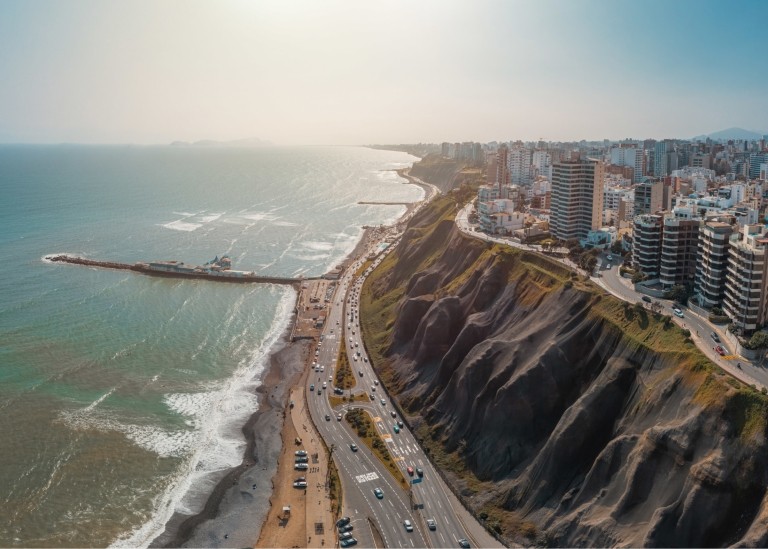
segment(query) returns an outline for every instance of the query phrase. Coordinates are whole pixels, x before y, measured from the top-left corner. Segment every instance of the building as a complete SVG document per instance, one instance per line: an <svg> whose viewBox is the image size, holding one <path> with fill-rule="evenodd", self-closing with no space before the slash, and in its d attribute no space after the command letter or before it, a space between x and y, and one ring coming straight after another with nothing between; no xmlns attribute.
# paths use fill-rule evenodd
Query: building
<svg viewBox="0 0 768 549"><path fill-rule="evenodd" d="M580 159L576 154L573 160L559 162L553 165L552 191L550 224L552 233L555 237L564 240L585 238L590 230L602 228L604 162L590 158Z"/></svg>
<svg viewBox="0 0 768 549"><path fill-rule="evenodd" d="M654 148L653 175L656 177L662 177L669 175L670 171L668 168L668 142L666 141L660 141L655 143Z"/></svg>
<svg viewBox="0 0 768 549"><path fill-rule="evenodd" d="M531 170L532 164L532 150L520 145L514 145L509 151L509 165L510 179L512 184L528 185L532 180Z"/></svg>
<svg viewBox="0 0 768 549"><path fill-rule="evenodd" d="M667 290L676 285L684 285L692 289L695 281L698 253L698 245L699 233L702 223L701 219L684 219L671 215L664 216L659 276L662 287Z"/></svg>
<svg viewBox="0 0 768 549"><path fill-rule="evenodd" d="M723 310L732 321L734 326L747 335L766 324L766 261L765 255L768 238L765 227L761 225L745 225L739 233L731 235Z"/></svg>
<svg viewBox="0 0 768 549"><path fill-rule="evenodd" d="M645 214L634 217L632 240L632 262L633 268L641 272L651 279L659 278L661 250L663 231L663 216L654 214Z"/></svg>
<svg viewBox="0 0 768 549"><path fill-rule="evenodd" d="M721 306L724 297L729 251L730 237L733 232L733 228L730 224L717 221L704 222L700 229L698 244L698 255L695 279L695 286L694 293L698 296L699 304L708 309Z"/></svg>
<svg viewBox="0 0 768 549"><path fill-rule="evenodd" d="M624 145L612 148L610 152L610 163L615 166L630 167L632 170L632 181L637 182L641 180L643 176L643 169L644 159L643 150L633 145L629 146Z"/></svg>
<svg viewBox="0 0 768 549"><path fill-rule="evenodd" d="M513 231L523 228L525 220L525 213L513 211L515 204L513 200L505 199L499 199L478 203L478 218L481 231L491 234L509 234Z"/></svg>
<svg viewBox="0 0 768 549"><path fill-rule="evenodd" d="M748 174L750 179L759 179L761 175L761 164L768 163L768 153L751 153L749 156L749 167Z"/></svg>
<svg viewBox="0 0 768 549"><path fill-rule="evenodd" d="M501 145L497 151L496 160L496 184L501 190L501 188L510 184L509 162L509 148L505 145Z"/></svg>
<svg viewBox="0 0 768 549"><path fill-rule="evenodd" d="M441 156L448 158L451 156L450 153L451 147L450 143L446 142L442 142L441 145Z"/></svg>
<svg viewBox="0 0 768 549"><path fill-rule="evenodd" d="M660 180L653 180L647 177L646 180L636 186L634 190L634 215L653 214L663 210L663 201L664 195L663 182Z"/></svg>

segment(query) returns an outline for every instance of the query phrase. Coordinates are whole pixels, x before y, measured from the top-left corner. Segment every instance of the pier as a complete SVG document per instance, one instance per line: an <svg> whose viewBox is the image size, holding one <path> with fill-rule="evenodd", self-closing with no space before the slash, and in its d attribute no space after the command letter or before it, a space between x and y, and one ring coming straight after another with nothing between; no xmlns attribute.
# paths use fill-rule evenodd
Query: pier
<svg viewBox="0 0 768 549"><path fill-rule="evenodd" d="M182 272L162 271L151 268L149 263L139 262L132 264L117 262L93 260L69 255L46 256L49 261L56 263L64 263L90 267L132 271L151 276L174 278L190 278L210 280L216 282L239 283L264 283L297 286L308 280L321 280L326 277L304 277L296 278L261 275L254 273L244 273L240 276L224 275L204 271L190 272Z"/></svg>

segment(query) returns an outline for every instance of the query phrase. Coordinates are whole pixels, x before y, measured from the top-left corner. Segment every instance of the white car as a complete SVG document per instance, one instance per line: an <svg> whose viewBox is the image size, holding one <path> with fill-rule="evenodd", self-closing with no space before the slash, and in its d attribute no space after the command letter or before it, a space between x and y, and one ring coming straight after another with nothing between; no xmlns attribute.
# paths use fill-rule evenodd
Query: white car
<svg viewBox="0 0 768 549"><path fill-rule="evenodd" d="M680 318L684 318L684 315L681 309L677 307L673 307L672 310L675 316L679 317Z"/></svg>
<svg viewBox="0 0 768 549"><path fill-rule="evenodd" d="M410 521L411 520L405 519L403 522L404 527L407 532L411 532L413 531L413 527Z"/></svg>

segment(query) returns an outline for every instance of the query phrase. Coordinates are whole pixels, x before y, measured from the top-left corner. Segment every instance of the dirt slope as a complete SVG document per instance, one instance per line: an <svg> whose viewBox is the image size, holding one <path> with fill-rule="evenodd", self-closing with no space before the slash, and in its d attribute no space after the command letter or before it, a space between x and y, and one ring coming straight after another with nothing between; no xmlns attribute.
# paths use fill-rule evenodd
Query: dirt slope
<svg viewBox="0 0 768 549"><path fill-rule="evenodd" d="M465 237L455 230L452 220L456 199L448 195L414 218L399 248L368 281L362 302L364 329L376 367L434 459L476 512L487 517L487 525L511 542L564 546L721 546L728 545L763 546L768 544L766 397L728 378L697 351L682 331L662 317L619 302L545 259L525 252L511 252Z"/></svg>

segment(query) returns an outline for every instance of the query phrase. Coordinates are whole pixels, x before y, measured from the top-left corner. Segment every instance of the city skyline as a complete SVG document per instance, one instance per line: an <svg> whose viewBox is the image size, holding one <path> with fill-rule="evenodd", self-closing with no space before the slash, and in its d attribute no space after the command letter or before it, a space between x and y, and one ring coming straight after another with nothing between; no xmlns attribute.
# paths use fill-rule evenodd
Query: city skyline
<svg viewBox="0 0 768 549"><path fill-rule="evenodd" d="M566 141L636 138L689 138L735 126L768 134L768 117L762 99L768 78L751 59L760 52L762 29L768 5L757 1L723 2L682 0L670 3L653 0L631 5L598 0L566 1L398 2L370 5L336 1L324 3L232 0L225 2L23 2L11 0L0 5L0 68L5 78L0 90L0 143L105 143L165 144L173 141L228 140L256 137L282 145L354 145L370 143L531 140Z"/></svg>

